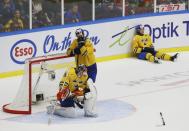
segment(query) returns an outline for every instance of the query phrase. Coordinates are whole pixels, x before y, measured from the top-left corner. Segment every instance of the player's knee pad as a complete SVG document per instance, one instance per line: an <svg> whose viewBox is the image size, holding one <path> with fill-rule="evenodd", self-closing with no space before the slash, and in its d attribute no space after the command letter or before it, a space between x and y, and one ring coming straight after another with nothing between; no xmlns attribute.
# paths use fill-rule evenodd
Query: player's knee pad
<svg viewBox="0 0 189 131"><path fill-rule="evenodd" d="M156 57L157 57L163 60L170 60L171 56L167 54L159 52L156 53Z"/></svg>
<svg viewBox="0 0 189 131"><path fill-rule="evenodd" d="M156 57L160 59L164 59L165 54L161 52L157 52L156 55Z"/></svg>
<svg viewBox="0 0 189 131"><path fill-rule="evenodd" d="M147 53L146 55L146 59L151 62L154 62L155 58L151 53Z"/></svg>

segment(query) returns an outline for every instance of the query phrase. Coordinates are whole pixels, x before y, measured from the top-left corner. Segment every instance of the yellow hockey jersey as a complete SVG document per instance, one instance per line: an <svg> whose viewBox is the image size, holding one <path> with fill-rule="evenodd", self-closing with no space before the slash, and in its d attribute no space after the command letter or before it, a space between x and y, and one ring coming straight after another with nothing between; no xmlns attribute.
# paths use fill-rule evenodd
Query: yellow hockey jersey
<svg viewBox="0 0 189 131"><path fill-rule="evenodd" d="M80 94L78 95L83 95L84 92L83 92L86 87L87 89L87 83L88 77L87 73L86 75L82 75L81 77L78 77L75 71L75 68L71 67L73 68L71 68L66 72L65 73L62 78L60 82L60 86L63 88L69 88L69 89L72 93L76 92Z"/></svg>
<svg viewBox="0 0 189 131"><path fill-rule="evenodd" d="M13 19L15 18L11 19L6 23L4 27L6 31L20 30L24 28L24 25L22 19L18 18L19 19Z"/></svg>
<svg viewBox="0 0 189 131"><path fill-rule="evenodd" d="M150 35L146 34L142 35L143 36L139 35L135 35L134 39L133 37L132 46L132 50L134 54L142 53L141 52L144 47L152 47L153 46L152 41Z"/></svg>
<svg viewBox="0 0 189 131"><path fill-rule="evenodd" d="M80 49L81 53L82 54L76 55L75 54L75 58L76 64L77 66L81 64L83 64L87 66L90 66L94 64L95 62L96 64L96 59L94 53L94 49L93 45L90 40L91 39L86 39L84 46ZM78 46L78 42L76 38L71 44L67 51L67 55L71 55L71 52Z"/></svg>

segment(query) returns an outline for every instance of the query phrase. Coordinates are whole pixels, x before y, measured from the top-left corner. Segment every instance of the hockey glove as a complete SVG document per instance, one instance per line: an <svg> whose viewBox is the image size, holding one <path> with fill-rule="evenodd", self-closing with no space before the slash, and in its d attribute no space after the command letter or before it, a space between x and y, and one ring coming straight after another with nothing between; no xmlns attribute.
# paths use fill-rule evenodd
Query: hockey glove
<svg viewBox="0 0 189 131"><path fill-rule="evenodd" d="M77 54L81 54L80 48L78 47L77 46L74 50L74 54L79 55Z"/></svg>
<svg viewBox="0 0 189 131"><path fill-rule="evenodd" d="M80 47L84 46L85 42L86 39L84 37L80 37L79 39L78 37L78 48L82 48Z"/></svg>

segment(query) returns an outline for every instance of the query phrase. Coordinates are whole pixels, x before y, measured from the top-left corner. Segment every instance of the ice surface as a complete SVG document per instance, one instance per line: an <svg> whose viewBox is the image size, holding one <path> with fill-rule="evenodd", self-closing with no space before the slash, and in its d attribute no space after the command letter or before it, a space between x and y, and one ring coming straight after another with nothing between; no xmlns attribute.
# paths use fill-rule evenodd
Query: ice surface
<svg viewBox="0 0 189 131"><path fill-rule="evenodd" d="M47 116L43 109L39 109L40 112L37 112L29 116L11 115L0 111L0 131L16 131L25 130L29 131L40 130L48 131L53 130L60 130L73 131L77 130L86 131L103 131L105 130L114 131L188 131L189 129L189 77L189 53L185 52L181 52L177 62L173 62L163 61L162 64L155 64L131 58L98 63L98 71L96 85L98 92L98 102L97 106L99 113L99 117L94 119L82 117L82 111L80 117L72 120L58 117L53 117L52 124L47 126ZM21 77L11 77L13 78L0 79L0 105L2 105L11 102L15 95L16 95ZM161 118L159 114L161 111L166 122L166 126L162 126Z"/></svg>

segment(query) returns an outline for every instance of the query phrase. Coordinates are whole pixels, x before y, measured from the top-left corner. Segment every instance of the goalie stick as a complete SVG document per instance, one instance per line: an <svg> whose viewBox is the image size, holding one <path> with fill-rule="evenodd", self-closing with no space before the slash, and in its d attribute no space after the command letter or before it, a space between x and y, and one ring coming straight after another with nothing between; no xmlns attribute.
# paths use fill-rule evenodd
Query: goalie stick
<svg viewBox="0 0 189 131"><path fill-rule="evenodd" d="M112 36L112 38L113 38L119 35L124 33L125 32L137 27L141 25L140 24L135 26L134 26L120 32Z"/></svg>
<svg viewBox="0 0 189 131"><path fill-rule="evenodd" d="M56 99L54 102L54 100L50 102L51 105L50 106L52 107L52 111L51 109L50 114L48 120L48 124L49 126L52 122L52 117L54 113L55 109L57 105L56 104Z"/></svg>

